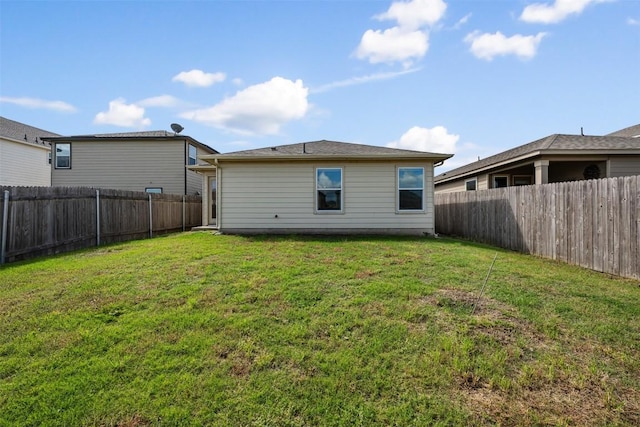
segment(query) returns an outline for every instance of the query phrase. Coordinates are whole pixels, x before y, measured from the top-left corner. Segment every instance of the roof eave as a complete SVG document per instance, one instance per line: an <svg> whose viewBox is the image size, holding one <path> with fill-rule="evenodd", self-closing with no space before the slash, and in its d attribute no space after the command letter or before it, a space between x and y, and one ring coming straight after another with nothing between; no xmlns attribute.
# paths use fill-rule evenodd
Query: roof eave
<svg viewBox="0 0 640 427"><path fill-rule="evenodd" d="M189 136L185 135L150 136L105 136L103 137L90 135L84 136L78 136L41 137L41 140L51 143L59 142L63 143L68 142L94 142L117 141L134 141L147 140L145 141L161 140L182 141L187 140L205 149L213 152L211 155L219 154L219 152L213 148Z"/></svg>
<svg viewBox="0 0 640 427"><path fill-rule="evenodd" d="M218 168L214 165L209 164L205 165L189 165L185 167L189 170L191 170L197 172L202 172L215 170Z"/></svg>
<svg viewBox="0 0 640 427"><path fill-rule="evenodd" d="M559 155L573 156L596 155L640 155L640 149L606 149L586 149L582 150L572 149L549 149L539 150L506 160L481 167L462 173L441 178L435 177L435 184L440 184L486 172L498 168L540 156Z"/></svg>
<svg viewBox="0 0 640 427"><path fill-rule="evenodd" d="M50 151L52 146L48 145L42 144L36 142L32 142L14 138L5 136L1 136L0 139L16 143L40 148L45 149ZM45 140L41 138L42 142L43 141Z"/></svg>
<svg viewBox="0 0 640 427"><path fill-rule="evenodd" d="M443 183L462 178L472 175L476 175L487 171L493 169L513 163L520 162L541 155L542 151L535 151L523 155L499 162L480 167L466 172L438 179L436 178L435 184Z"/></svg>
<svg viewBox="0 0 640 427"><path fill-rule="evenodd" d="M437 162L446 160L454 156L451 154L425 153L424 155L420 154L415 155L411 154L391 155L387 154L373 155L326 154L322 155L312 154L288 155L264 156L253 156L241 155L237 156L231 155L204 155L198 157L210 163L233 162L266 162L299 161L325 161L348 160L366 160L377 161L400 160L425 160Z"/></svg>

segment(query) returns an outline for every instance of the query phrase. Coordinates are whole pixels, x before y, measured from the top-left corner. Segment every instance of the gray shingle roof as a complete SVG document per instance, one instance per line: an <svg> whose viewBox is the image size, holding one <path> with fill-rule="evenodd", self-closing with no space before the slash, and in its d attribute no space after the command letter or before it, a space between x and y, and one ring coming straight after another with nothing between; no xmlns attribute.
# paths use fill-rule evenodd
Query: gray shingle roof
<svg viewBox="0 0 640 427"><path fill-rule="evenodd" d="M24 141L40 145L49 145L48 143L44 143L41 139L43 137L55 137L60 135L8 119L0 116L0 136L9 139Z"/></svg>
<svg viewBox="0 0 640 427"><path fill-rule="evenodd" d="M555 151L571 151L577 154L581 152L591 152L613 153L620 151L637 150L640 155L640 138L633 138L617 136L591 136L555 134L514 148L443 173L435 177L435 182L463 176L485 168L522 157L528 157L546 152L551 154Z"/></svg>
<svg viewBox="0 0 640 427"><path fill-rule="evenodd" d="M287 158L305 156L325 156L364 157L368 156L375 157L397 157L401 156L412 157L432 157L436 159L444 159L452 156L448 154L430 153L411 150L407 150L334 141L321 140L315 141L270 147L246 150L222 154L215 156L221 159L227 157L240 158L244 157L251 158L263 158L267 159Z"/></svg>
<svg viewBox="0 0 640 427"><path fill-rule="evenodd" d="M637 124L611 133L606 136L634 137L640 137L640 124Z"/></svg>

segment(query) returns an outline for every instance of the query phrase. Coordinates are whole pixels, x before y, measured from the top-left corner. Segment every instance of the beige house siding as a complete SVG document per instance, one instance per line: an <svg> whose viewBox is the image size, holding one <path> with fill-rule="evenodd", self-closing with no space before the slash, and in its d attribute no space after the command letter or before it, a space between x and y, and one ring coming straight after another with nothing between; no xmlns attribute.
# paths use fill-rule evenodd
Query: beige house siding
<svg viewBox="0 0 640 427"><path fill-rule="evenodd" d="M477 190L485 190L490 188L489 183L489 175L487 174L477 175Z"/></svg>
<svg viewBox="0 0 640 427"><path fill-rule="evenodd" d="M448 183L438 184L435 188L435 193L448 193L465 191L465 181L456 180L458 181L446 182Z"/></svg>
<svg viewBox="0 0 640 427"><path fill-rule="evenodd" d="M353 232L369 232L417 234L434 232L433 189L433 164L428 162L345 162L338 161L317 163L224 163L218 171L219 198L219 226L222 231L241 232ZM397 166L419 166L425 168L425 212L397 213ZM317 167L339 167L343 169L343 213L315 213L315 171Z"/></svg>
<svg viewBox="0 0 640 427"><path fill-rule="evenodd" d="M50 167L48 161L50 150L49 146L35 144L4 139L0 139L0 185L15 186L51 186L51 176Z"/></svg>
<svg viewBox="0 0 640 427"><path fill-rule="evenodd" d="M618 177L625 176L640 175L640 156L629 156L625 157L612 157L609 162L609 177Z"/></svg>
<svg viewBox="0 0 640 427"><path fill-rule="evenodd" d="M137 191L143 191L150 187L160 187L164 193L179 194L184 194L185 188L185 153L184 142L168 143L164 141L105 141L89 142L75 141L71 142L71 169L57 169L52 167L52 186L82 186L108 188Z"/></svg>

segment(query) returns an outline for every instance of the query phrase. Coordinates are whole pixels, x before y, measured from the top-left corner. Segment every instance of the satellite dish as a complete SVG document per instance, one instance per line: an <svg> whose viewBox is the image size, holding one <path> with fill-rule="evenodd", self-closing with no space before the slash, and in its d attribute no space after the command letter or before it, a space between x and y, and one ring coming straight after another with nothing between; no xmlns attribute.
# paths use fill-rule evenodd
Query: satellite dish
<svg viewBox="0 0 640 427"><path fill-rule="evenodd" d="M184 130L183 126L177 123L172 123L171 125L171 129L177 134Z"/></svg>

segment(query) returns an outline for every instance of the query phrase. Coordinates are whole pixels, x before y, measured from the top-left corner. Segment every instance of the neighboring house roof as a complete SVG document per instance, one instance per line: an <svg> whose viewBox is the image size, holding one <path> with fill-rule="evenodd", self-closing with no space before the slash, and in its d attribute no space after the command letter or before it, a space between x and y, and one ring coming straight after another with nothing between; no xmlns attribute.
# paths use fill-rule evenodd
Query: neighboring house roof
<svg viewBox="0 0 640 427"><path fill-rule="evenodd" d="M479 172L486 169L545 154L640 154L640 138L634 138L618 136L590 136L558 134L554 134L543 138L514 148L463 166L438 175L434 179L436 183Z"/></svg>
<svg viewBox="0 0 640 427"><path fill-rule="evenodd" d="M127 132L117 133L95 134L82 135L74 136L80 138L88 138L86 137L95 138L126 138L155 137L153 138L162 137L167 137L180 136L180 135L170 132L163 130L156 130L152 131Z"/></svg>
<svg viewBox="0 0 640 427"><path fill-rule="evenodd" d="M162 130L157 130L153 131L127 132L116 133L94 134L50 137L44 138L45 141L54 142L71 142L75 141L92 142L102 142L106 140L136 140L155 139L177 140L181 141L186 140L201 147L205 150L211 153L218 153L218 151L207 145L198 141L191 137L186 135L182 135Z"/></svg>
<svg viewBox="0 0 640 427"><path fill-rule="evenodd" d="M633 137L637 138L640 137L640 124L637 124L611 133L606 136Z"/></svg>
<svg viewBox="0 0 640 427"><path fill-rule="evenodd" d="M223 154L202 156L202 160L221 161L277 161L333 159L337 158L348 159L428 159L434 161L443 161L453 156L452 154L444 154L407 150L325 140L324 140L247 150Z"/></svg>
<svg viewBox="0 0 640 427"><path fill-rule="evenodd" d="M0 116L0 137L23 142L27 142L38 145L43 145L50 146L43 141L42 137L55 137L60 135L12 120Z"/></svg>

